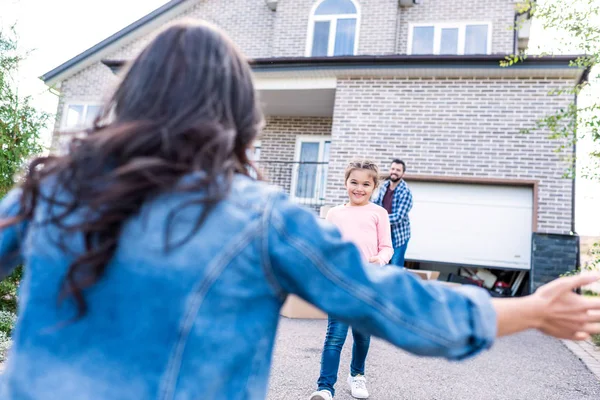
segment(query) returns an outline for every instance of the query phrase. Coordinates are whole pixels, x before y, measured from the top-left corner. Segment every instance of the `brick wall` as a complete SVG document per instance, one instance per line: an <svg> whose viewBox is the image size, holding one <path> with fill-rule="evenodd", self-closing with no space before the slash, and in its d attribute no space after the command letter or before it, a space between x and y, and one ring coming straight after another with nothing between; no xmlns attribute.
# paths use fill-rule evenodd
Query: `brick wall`
<svg viewBox="0 0 600 400"><path fill-rule="evenodd" d="M290 162L295 161L296 143L296 137L299 135L331 135L332 118L292 117L272 117L267 120L267 124L260 137L261 143L261 168L265 174L268 181L282 188L288 193L290 193L292 175L294 164L278 163L279 162Z"/></svg>
<svg viewBox="0 0 600 400"><path fill-rule="evenodd" d="M270 56L273 33L273 24L276 14L269 9L262 0L198 0L195 5L182 11L179 15L166 22L165 25L171 21L187 17L204 19L216 24L225 29L235 42L247 56L254 58ZM61 87L61 96L58 106L55 127L55 131L59 131L63 112L66 103L81 102L102 102L110 92L118 80L106 66L98 62L83 70L62 82ZM119 49L102 57L108 59L133 59L152 39L163 27L150 34L125 44ZM55 136L52 146L56 149L60 147L61 137Z"/></svg>
<svg viewBox="0 0 600 400"><path fill-rule="evenodd" d="M267 57L271 56L271 48L273 33L273 25L276 14L269 9L262 0L197 0L195 5L173 19L190 18L206 20L223 28L227 33L246 55L252 58ZM145 37L138 39L106 58L118 58L131 59L152 39L154 33Z"/></svg>
<svg viewBox="0 0 600 400"><path fill-rule="evenodd" d="M547 139L548 132L538 132L528 135L520 133L521 128L531 127L537 119L565 106L572 100L571 96L551 97L547 95L550 89L568 85L568 80L510 79L340 79L338 83L332 130L332 143L329 184L326 197L335 204L344 200L343 171L348 158L367 157L387 165L392 158L399 157L407 162L409 172L416 174L524 179L539 179L538 230L548 233L569 233L571 226L571 181L562 177L568 166L555 151L560 142Z"/></svg>
<svg viewBox="0 0 600 400"><path fill-rule="evenodd" d="M409 23L461 22L490 22L492 26L492 53L513 53L513 32L512 27L514 23L515 8L513 0L421 0L420 4L405 8L399 8L399 16L398 43L397 52L404 55L407 51Z"/></svg>
<svg viewBox="0 0 600 400"><path fill-rule="evenodd" d="M512 31L508 30L514 16L513 3L509 0L460 0L452 2L445 0L422 0L421 4L408 8L399 8L397 0L360 0L361 18L359 44L359 54L387 54L395 52L405 53L409 22L477 20L491 21L493 25L493 52L512 52ZM251 58L266 57L304 56L306 47L308 23L311 10L317 0L280 0L277 11L271 11L262 0L196 0L193 6L184 10L171 20L189 17L206 19L222 27L240 47L245 54ZM71 102L101 100L115 83L116 79L104 64L96 63L62 82L61 90L62 94L57 111L56 131L58 130L65 104ZM132 59L149 42L156 32L124 44L122 48L104 57L111 59Z"/></svg>
<svg viewBox="0 0 600 400"><path fill-rule="evenodd" d="M396 51L396 42L395 35L397 27L398 17L398 0L362 0L360 2L362 11L361 16L361 25L359 43L359 54L368 54L372 55L387 54L394 54Z"/></svg>

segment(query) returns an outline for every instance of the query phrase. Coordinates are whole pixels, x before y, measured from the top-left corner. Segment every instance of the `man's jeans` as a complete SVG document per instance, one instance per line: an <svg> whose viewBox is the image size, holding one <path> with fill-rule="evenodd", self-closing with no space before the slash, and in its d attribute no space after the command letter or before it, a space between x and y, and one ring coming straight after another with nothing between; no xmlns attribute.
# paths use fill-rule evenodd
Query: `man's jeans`
<svg viewBox="0 0 600 400"><path fill-rule="evenodd" d="M318 380L318 390L329 390L334 395L334 386L337 380L341 351L346 339L349 326L342 322L329 317L326 337L322 355L320 376ZM354 329L352 329L353 338L354 340L350 370L352 376L360 375L364 375L365 367L365 362L369 348L370 342L370 336L361 334Z"/></svg>
<svg viewBox="0 0 600 400"><path fill-rule="evenodd" d="M399 266L404 267L405 258L405 254L407 249L408 243L408 241L402 245L401 246L394 249L394 253L391 260L390 259L390 264L396 265Z"/></svg>

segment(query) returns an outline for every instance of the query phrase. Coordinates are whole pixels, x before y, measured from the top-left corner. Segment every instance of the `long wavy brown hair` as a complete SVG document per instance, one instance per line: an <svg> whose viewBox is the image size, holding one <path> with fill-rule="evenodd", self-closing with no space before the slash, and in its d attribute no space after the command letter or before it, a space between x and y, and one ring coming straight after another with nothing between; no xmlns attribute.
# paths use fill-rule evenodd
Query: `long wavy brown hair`
<svg viewBox="0 0 600 400"><path fill-rule="evenodd" d="M2 222L0 228L32 219L40 201L47 203L50 215L44 216L46 222L69 234L81 235L86 246L75 256L62 284L59 300L72 296L76 302L79 318L88 312L83 292L101 279L116 250L124 223L140 211L143 204L159 194L172 191L197 191L204 194L194 201L204 209L195 225L196 231L217 203L227 196L235 174L259 174L246 154L263 125L263 117L258 106L249 65L233 43L220 30L206 23L184 21L171 25L159 34L128 67L119 85L90 130L72 141L66 155L41 157L32 162L22 185L21 209L17 217ZM166 228L165 251L172 245ZM167 222L169 227L177 211L173 209ZM184 184L180 184L183 176L194 176Z"/></svg>

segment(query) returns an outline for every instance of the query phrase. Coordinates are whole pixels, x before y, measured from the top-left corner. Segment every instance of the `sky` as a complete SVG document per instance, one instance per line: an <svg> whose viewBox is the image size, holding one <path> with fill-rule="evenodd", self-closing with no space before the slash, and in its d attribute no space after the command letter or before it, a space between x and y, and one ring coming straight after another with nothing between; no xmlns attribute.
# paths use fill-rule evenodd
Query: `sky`
<svg viewBox="0 0 600 400"><path fill-rule="evenodd" d="M32 95L35 107L51 113L56 113L57 97L50 93L38 77L99 42L112 34L164 4L166 0L106 0L100 1L64 0L0 0L0 26L4 29L16 23L20 47L24 50L30 51L28 58L23 62L18 73L20 95ZM578 177L576 195L576 231L582 235L600 236L600 183ZM530 42L530 49L533 53L538 49L553 51L560 47L556 32L543 31L541 24L533 23ZM592 147L589 142L584 141L578 145L578 158L580 165L586 163L587 155ZM600 101L600 81L594 91L588 91L589 101ZM46 143L50 141L50 130L44 136ZM600 8L600 0L592 0L597 2Z"/></svg>

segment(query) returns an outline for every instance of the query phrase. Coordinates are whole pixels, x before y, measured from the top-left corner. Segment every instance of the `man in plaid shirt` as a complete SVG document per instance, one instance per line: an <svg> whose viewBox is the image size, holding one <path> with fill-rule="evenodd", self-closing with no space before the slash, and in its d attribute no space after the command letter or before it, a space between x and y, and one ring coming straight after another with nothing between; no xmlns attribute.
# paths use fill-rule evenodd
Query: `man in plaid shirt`
<svg viewBox="0 0 600 400"><path fill-rule="evenodd" d="M413 203L412 194L406 183L402 178L406 170L406 165L402 160L394 159L391 164L389 176L388 180L382 184L378 193L373 200L374 203L383 207L388 211L392 234L392 241L394 249L394 255L389 263L400 266L404 266L405 255L411 233L408 214L412 207Z"/></svg>

